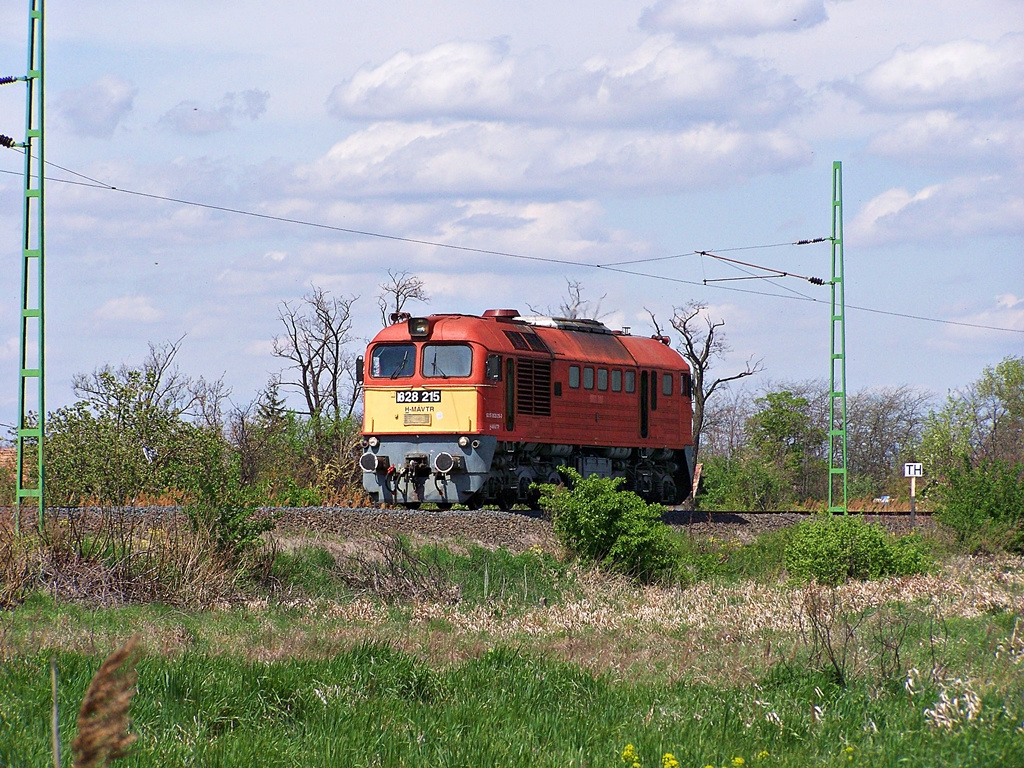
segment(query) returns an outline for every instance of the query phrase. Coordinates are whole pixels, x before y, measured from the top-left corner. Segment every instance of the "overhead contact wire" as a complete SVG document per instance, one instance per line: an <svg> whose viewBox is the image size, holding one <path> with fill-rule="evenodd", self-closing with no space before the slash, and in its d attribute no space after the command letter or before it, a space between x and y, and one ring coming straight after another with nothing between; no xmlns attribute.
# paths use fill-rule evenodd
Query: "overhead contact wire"
<svg viewBox="0 0 1024 768"><path fill-rule="evenodd" d="M374 238L480 254L546 263L597 269L677 284L714 288L752 295L819 303L824 301L793 291L793 297L777 293L719 285L619 268L619 265L667 260L689 255L713 255L709 252L696 251L663 257L600 264L548 257L531 256L509 252L465 246L332 225L199 202L116 187L55 164L46 160L46 164L88 180L89 183L47 177L48 181L108 190L139 197L169 202L255 218ZM977 329L1024 334L1024 330L1004 327L929 317L846 304L847 308L874 314ZM809 244L828 241L832 238L816 238L792 242L718 249L724 252ZM21 172L0 169L0 173L21 176Z"/></svg>

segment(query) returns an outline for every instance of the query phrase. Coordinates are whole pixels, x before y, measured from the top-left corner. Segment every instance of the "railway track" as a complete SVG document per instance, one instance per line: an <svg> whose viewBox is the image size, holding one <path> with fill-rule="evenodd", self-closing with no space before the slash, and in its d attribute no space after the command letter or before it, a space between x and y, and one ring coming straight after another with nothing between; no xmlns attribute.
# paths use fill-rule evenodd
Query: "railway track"
<svg viewBox="0 0 1024 768"><path fill-rule="evenodd" d="M361 539L392 533L427 539L451 539L520 551L535 546L550 549L557 547L551 525L540 510L504 512L498 511L420 510L364 508L309 507L309 508L262 508L259 513L275 515L275 531L280 537L301 538L340 537L347 539ZM664 516L665 522L677 530L698 537L734 538L749 541L766 532L788 527L813 517L812 513L791 511L766 513L734 512L705 512L671 509ZM175 507L128 507L119 509L83 508L49 510L48 514L59 519L73 517L78 524L93 528L111 515L134 526L158 527L166 523L168 517L183 514L183 509ZM866 513L863 519L881 525L891 532L905 533L911 530L910 515ZM926 516L917 516L916 525L922 528L933 527L934 521Z"/></svg>

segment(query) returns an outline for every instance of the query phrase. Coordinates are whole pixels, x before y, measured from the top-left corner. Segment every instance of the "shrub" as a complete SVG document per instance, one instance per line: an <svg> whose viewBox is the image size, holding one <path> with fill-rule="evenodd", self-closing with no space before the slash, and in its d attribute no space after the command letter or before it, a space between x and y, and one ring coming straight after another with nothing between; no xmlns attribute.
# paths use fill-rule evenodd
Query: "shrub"
<svg viewBox="0 0 1024 768"><path fill-rule="evenodd" d="M262 500L259 489L245 486L240 481L239 463L236 457L226 457L221 454L219 445L211 444L200 466L188 480L190 502L186 508L187 515L194 530L206 533L213 541L217 555L230 567L241 568L248 553L265 547L264 534L274 528L273 517L258 515L258 508Z"/></svg>
<svg viewBox="0 0 1024 768"><path fill-rule="evenodd" d="M706 511L771 511L784 508L791 503L791 492L786 490L792 486L791 474L755 450L741 451L736 457L713 456L704 462L700 494L697 500L699 508Z"/></svg>
<svg viewBox="0 0 1024 768"><path fill-rule="evenodd" d="M975 467L964 457L961 471L951 472L946 487L940 492L937 519L952 530L959 544L969 552L1009 550L1024 553L1024 464L1012 464L1002 461L985 461Z"/></svg>
<svg viewBox="0 0 1024 768"><path fill-rule="evenodd" d="M876 525L867 524L856 516L827 516L794 526L792 539L785 551L785 565L790 574L799 579L813 579L823 584L838 584L850 579L870 579L890 575L908 575L925 571L930 563L923 544L915 534L895 539Z"/></svg>
<svg viewBox="0 0 1024 768"><path fill-rule="evenodd" d="M644 580L652 580L668 571L674 563L674 549L668 534L668 527L662 522L663 506L649 504L633 492L618 491L622 478L583 477L572 468L562 468L572 487L540 485L540 507L551 515L555 532L563 546L580 558Z"/></svg>

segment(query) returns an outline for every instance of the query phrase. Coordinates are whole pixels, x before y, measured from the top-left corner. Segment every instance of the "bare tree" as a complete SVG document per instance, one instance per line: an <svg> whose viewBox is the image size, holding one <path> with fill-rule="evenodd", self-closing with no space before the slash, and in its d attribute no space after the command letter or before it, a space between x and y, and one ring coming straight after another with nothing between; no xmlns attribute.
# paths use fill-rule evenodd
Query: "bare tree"
<svg viewBox="0 0 1024 768"><path fill-rule="evenodd" d="M550 304L546 310L536 308L531 305L527 304L528 309L535 314L552 316L567 319L590 319L597 320L602 317L601 304L608 294L604 294L595 301L584 297L583 283L565 278L567 283L566 294L557 308L552 308Z"/></svg>
<svg viewBox="0 0 1024 768"><path fill-rule="evenodd" d="M279 316L285 328L285 333L273 338L273 355L291 362L289 369L295 371L295 378L281 383L298 389L305 399L308 415L340 418L351 414L358 397L358 387L345 370L351 364L346 348L352 340L352 307L358 296L343 298L331 297L327 291L314 285L309 293L295 306L284 300L279 306Z"/></svg>
<svg viewBox="0 0 1024 768"><path fill-rule="evenodd" d="M705 406L704 417L701 433L702 451L707 454L729 458L736 456L748 442L746 427L749 420L755 412L755 394L750 387L725 387L713 401Z"/></svg>
<svg viewBox="0 0 1024 768"><path fill-rule="evenodd" d="M425 289L425 283L417 276L404 272L394 272L388 269L388 280L380 285L380 293L376 294L380 311L382 324L385 328L393 323L392 318L404 313L407 302L416 301L429 304L430 298Z"/></svg>
<svg viewBox="0 0 1024 768"><path fill-rule="evenodd" d="M873 493L882 493L893 479L901 462L912 460L911 452L920 442L928 409L932 402L931 393L905 386L860 390L850 397L848 403L848 465L852 475L871 478Z"/></svg>
<svg viewBox="0 0 1024 768"><path fill-rule="evenodd" d="M722 357L728 350L724 335L720 330L725 324L724 320L713 320L706 314L707 304L696 301L691 301L680 307L674 307L671 324L683 339L681 352L690 365L693 382L692 394L693 410L693 442L695 459L699 454L701 434L704 426L706 403L718 389L729 382L750 376L763 370L763 358L755 361L752 357L747 360L744 370L732 375L711 379L709 375L713 359Z"/></svg>

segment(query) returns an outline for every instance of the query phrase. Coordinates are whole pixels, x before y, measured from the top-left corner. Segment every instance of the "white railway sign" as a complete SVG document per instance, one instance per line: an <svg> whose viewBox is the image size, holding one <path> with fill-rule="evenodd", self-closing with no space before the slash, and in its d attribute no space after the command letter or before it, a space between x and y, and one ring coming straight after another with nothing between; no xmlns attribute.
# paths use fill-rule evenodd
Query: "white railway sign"
<svg viewBox="0 0 1024 768"><path fill-rule="evenodd" d="M923 463L904 463L904 477L910 478L923 477Z"/></svg>

